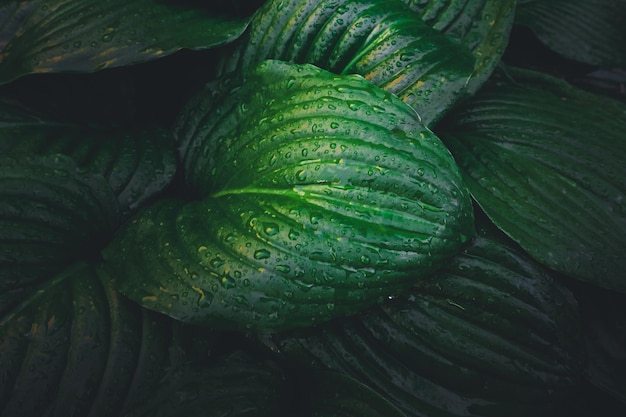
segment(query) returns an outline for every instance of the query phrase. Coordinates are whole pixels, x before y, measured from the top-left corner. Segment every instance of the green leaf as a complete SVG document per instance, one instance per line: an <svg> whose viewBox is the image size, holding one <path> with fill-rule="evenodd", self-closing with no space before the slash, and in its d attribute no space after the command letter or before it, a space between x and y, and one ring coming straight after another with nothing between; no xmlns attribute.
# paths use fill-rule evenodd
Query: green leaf
<svg viewBox="0 0 626 417"><path fill-rule="evenodd" d="M12 155L18 160L23 155L66 155L72 158L80 169L92 174L104 177L117 198L123 218L127 218L143 204L161 192L173 179L176 168L174 142L169 132L158 127L136 128L115 128L107 126L86 126L75 124L54 122L29 113L25 110L5 102L0 102L0 150L3 154Z"/></svg>
<svg viewBox="0 0 626 417"><path fill-rule="evenodd" d="M0 155L0 290L5 291L27 286L60 271L70 263L84 257L92 256L112 235L119 222L119 206L110 186L101 175L91 174L78 168L73 160L63 155L42 155L6 154Z"/></svg>
<svg viewBox="0 0 626 417"><path fill-rule="evenodd" d="M473 196L494 223L540 262L569 276L618 291L626 292L626 281L623 273L626 269L626 164L626 142L622 133L626 127L626 105L582 91L547 75L510 69L513 78L495 80L443 122L438 133L449 147L462 168L466 182Z"/></svg>
<svg viewBox="0 0 626 417"><path fill-rule="evenodd" d="M457 100L463 92L474 67L474 60L467 48L460 46L426 24L401 1L375 0L324 0L290 1L270 0L262 6L252 20L246 34L238 41L235 51L226 49L224 70L254 66L265 59L275 59L299 63L309 63L338 74L359 74L380 87L396 95L417 110L424 124L431 125L443 115Z"/></svg>
<svg viewBox="0 0 626 417"><path fill-rule="evenodd" d="M15 306L0 316L0 371L2 378L0 389L0 413L7 416L65 416L74 415L107 416L117 415L132 403L137 403L151 393L160 379L166 376L168 367L179 367L182 362L177 351L183 352L185 362L197 360L186 342L188 332L198 332L193 328L183 329L181 325L164 316L142 309L113 290L109 282L98 275L96 266L79 261L35 288ZM212 337L206 333L205 339Z"/></svg>
<svg viewBox="0 0 626 417"><path fill-rule="evenodd" d="M218 328L271 331L306 325L355 312L401 290L425 276L453 256L474 232L471 202L453 158L438 138L420 123L414 109L357 75L338 76L310 65L299 65L267 60L241 79L226 79L211 85L191 101L175 129L183 163L182 177L200 201L162 200L140 213L102 253L108 265L120 277L119 288L124 294L145 306L183 320Z"/></svg>
<svg viewBox="0 0 626 417"><path fill-rule="evenodd" d="M527 0L520 1L516 13L515 23L530 28L540 40L553 50L567 58L585 63L607 67L617 67L626 65L626 28L623 24L626 20L626 2L619 0Z"/></svg>
<svg viewBox="0 0 626 417"><path fill-rule="evenodd" d="M240 36L250 18L220 11L215 6L203 8L193 7L188 4L153 0L139 0L135 1L115 0L100 1L92 0L30 0L24 1L4 1L0 8L0 83L5 83L29 73L64 72L90 72L106 68L135 64L171 54L183 48L194 49L207 49L230 42Z"/></svg>
<svg viewBox="0 0 626 417"><path fill-rule="evenodd" d="M168 417L178 415L214 417L232 416L251 417L282 416L290 403L289 398L292 394L287 384L284 371L271 361L258 361L243 351L237 350L207 366L203 367L193 363L177 368L168 373L148 396L121 415L125 417Z"/></svg>
<svg viewBox="0 0 626 417"><path fill-rule="evenodd" d="M351 376L337 372L317 370L307 370L303 367L299 369L299 378L302 382L300 389L304 411L301 415L317 417L407 417L407 415L379 393Z"/></svg>
<svg viewBox="0 0 626 417"><path fill-rule="evenodd" d="M431 279L422 281L393 300L354 316L309 328L262 336L259 340L296 366L310 366L342 372L352 376L384 396L410 416L512 416L547 415L559 409L561 401L575 389L582 376L583 350L577 303L570 291L547 274L546 270L522 252L488 237L478 236L467 249L455 256Z"/></svg>
<svg viewBox="0 0 626 417"><path fill-rule="evenodd" d="M516 0L452 0L448 1L432 0L401 0L413 10L419 14L426 23L435 29L444 33L456 42L469 48L476 59L473 73L466 88L468 94L474 95L489 77L500 61L508 42L515 16Z"/></svg>

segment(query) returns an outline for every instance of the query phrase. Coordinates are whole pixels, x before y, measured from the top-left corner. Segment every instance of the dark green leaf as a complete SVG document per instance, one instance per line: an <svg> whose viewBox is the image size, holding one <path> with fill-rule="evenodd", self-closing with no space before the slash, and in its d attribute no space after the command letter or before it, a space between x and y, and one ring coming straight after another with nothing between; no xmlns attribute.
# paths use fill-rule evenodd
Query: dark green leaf
<svg viewBox="0 0 626 417"><path fill-rule="evenodd" d="M170 54L183 48L196 49L205 49L231 42L242 34L250 18L223 13L214 7L193 7L183 2L148 0L127 1L123 0L29 0L25 1L11 0L2 2L0 10L0 83L5 83L28 73L65 72L90 72L106 68L133 64L150 60Z"/></svg>
<svg viewBox="0 0 626 417"><path fill-rule="evenodd" d="M626 65L626 25L626 2L619 0L527 0L519 2L516 13L515 23L529 27L548 47L570 59L582 62L606 67Z"/></svg>
<svg viewBox="0 0 626 417"><path fill-rule="evenodd" d="M443 123L438 132L452 151L463 170L467 185L477 201L494 223L540 262L569 276L622 292L626 291L626 256L626 142L622 133L626 127L626 105L579 90L553 78L530 72L514 71L514 80L493 81L472 100L463 105Z"/></svg>
<svg viewBox="0 0 626 417"><path fill-rule="evenodd" d="M21 302L0 316L0 373L2 380L0 387L0 414L4 416L37 417L44 415L54 417L79 416L116 416L130 404L135 404L150 394L169 367L181 366L177 351L183 349L188 353L184 361L196 360L184 341L186 330L181 330L182 326L166 317L150 312L123 298L112 289L109 282L99 277L94 266L81 262L70 267L31 291Z"/></svg>
<svg viewBox="0 0 626 417"><path fill-rule="evenodd" d="M119 222L119 206L110 186L101 175L91 174L78 168L73 160L63 155L37 155L11 154L3 152L0 158L0 290L5 291L29 285L61 270L69 263L95 253L112 235Z"/></svg>
<svg viewBox="0 0 626 417"><path fill-rule="evenodd" d="M399 1L375 0L318 0L296 1L270 0L258 10L245 36L240 39L234 52L227 49L224 68L228 70L253 66L265 59L276 59L299 63L310 63L335 73L346 74L359 74L380 87L396 95L416 109L425 124L430 125L441 117L457 100L463 92L474 67L474 60L467 48L457 44L424 23L419 16Z"/></svg>
<svg viewBox="0 0 626 417"><path fill-rule="evenodd" d="M176 132L184 168L183 177L201 201L160 201L138 215L102 254L120 279L120 291L145 306L186 321L217 327L275 331L284 328L303 326L354 312L398 292L435 270L458 250L474 232L471 202L452 157L437 137L424 127L411 107L357 75L338 76L309 65L298 65L277 61L265 61L241 80L225 79L219 87L212 85L191 102L179 121Z"/></svg>
<svg viewBox="0 0 626 417"><path fill-rule="evenodd" d="M121 415L125 417L168 417L180 415L189 416L220 417L228 416L245 417L261 417L289 415L284 413L290 402L290 391L286 383L284 372L273 362L256 360L242 351L236 351L208 366L200 367L194 364L190 364L171 370L145 399Z"/></svg>
<svg viewBox="0 0 626 417"><path fill-rule="evenodd" d="M58 123L40 118L5 102L0 102L0 151L7 155L13 155L17 161L25 155L51 155L60 154L69 156L75 161L79 168L91 174L101 176L108 182L119 203L122 216L126 219L144 203L162 191L172 181L176 168L174 142L169 132L156 127L148 128L113 128L106 126L83 126L76 124Z"/></svg>
<svg viewBox="0 0 626 417"><path fill-rule="evenodd" d="M549 276L543 268L523 253L489 238L479 236L466 251L457 255L430 280L424 280L395 299L351 318L338 320L312 328L264 336L261 340L270 348L300 366L310 365L347 373L384 395L410 416L507 416L552 415L545 412L558 410L561 401L575 389L582 376L583 350L576 300L567 289Z"/></svg>
<svg viewBox="0 0 626 417"><path fill-rule="evenodd" d="M468 94L475 94L493 72L500 60L508 43L510 32L514 21L516 0L451 0L447 1L435 0L401 0L413 10L417 12L428 25L452 38L455 42L464 45L471 50L476 60L473 74L466 88Z"/></svg>

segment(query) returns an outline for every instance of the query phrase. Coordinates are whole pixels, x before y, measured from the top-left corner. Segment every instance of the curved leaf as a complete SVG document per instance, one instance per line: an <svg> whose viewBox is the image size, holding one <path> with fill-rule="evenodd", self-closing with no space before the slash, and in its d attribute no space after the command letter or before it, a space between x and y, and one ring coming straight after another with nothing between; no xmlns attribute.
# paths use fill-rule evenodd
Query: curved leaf
<svg viewBox="0 0 626 417"><path fill-rule="evenodd" d="M427 24L440 31L471 50L476 60L473 74L466 88L467 94L474 95L490 76L498 64L508 43L509 37L514 21L516 5L516 0L451 0L447 1L433 0L401 0L413 10L418 13Z"/></svg>
<svg viewBox="0 0 626 417"><path fill-rule="evenodd" d="M626 142L622 133L626 127L626 105L579 90L548 76L511 69L514 80L493 81L473 99L464 104L442 124L438 132L461 165L467 184L476 200L495 224L540 262L569 276L615 290L626 291L626 281L623 273L626 269L626 178Z"/></svg>
<svg viewBox="0 0 626 417"><path fill-rule="evenodd" d="M170 54L183 48L205 49L231 42L242 34L250 18L222 13L216 8L200 8L168 1L146 0L127 1L121 0L98 1L94 0L31 0L25 1L11 0L5 1L0 6L0 84L30 73L61 72L90 72L101 69L133 64L150 60Z"/></svg>
<svg viewBox="0 0 626 417"><path fill-rule="evenodd" d="M617 67L626 65L626 50L624 46L626 39L626 29L623 24L626 19L626 3L618 0L526 0L520 1L516 13L515 23L530 28L538 38L554 51L570 59L590 64L608 67Z"/></svg>
<svg viewBox="0 0 626 417"><path fill-rule="evenodd" d="M220 92L213 84L193 100L181 117L177 130L185 180L202 201L161 200L138 215L103 252L104 259L120 279L119 290L142 305L186 321L217 327L275 331L284 328L303 326L354 312L404 288L441 265L473 234L472 206L453 159L440 140L421 124L412 108L358 76L338 76L309 65L298 65L277 61L265 61L241 80L223 80Z"/></svg>
<svg viewBox="0 0 626 417"><path fill-rule="evenodd" d="M382 394L410 416L508 416L549 415L576 387L582 376L583 364L583 349L576 301L568 290L549 276L543 268L521 252L487 237L478 236L466 250L456 256L430 280L424 280L395 299L348 319L338 320L312 328L264 336L260 339L266 346L299 366L308 365L347 373Z"/></svg>
<svg viewBox="0 0 626 417"><path fill-rule="evenodd" d="M73 160L63 155L51 155L35 156L2 154L0 158L0 290L5 291L29 285L60 271L73 261L93 255L113 233L119 222L119 206L110 186L102 176L93 175L79 169Z"/></svg>
<svg viewBox="0 0 626 417"><path fill-rule="evenodd" d="M143 204L162 191L173 179L176 168L174 140L166 130L155 127L149 128L113 128L106 126L82 126L74 124L58 123L40 118L14 106L4 103L0 110L0 150L3 154L12 155L17 159L25 155L51 155L60 154L69 156L75 161L79 168L91 174L104 177L109 184L119 203L122 216L126 219Z"/></svg>
<svg viewBox="0 0 626 417"><path fill-rule="evenodd" d="M186 331L180 331L181 325L163 316L150 312L123 298L111 288L111 284L99 277L94 266L82 262L73 265L36 288L20 304L0 316L0 373L2 380L0 387L0 413L4 416L112 416L149 395L162 377L166 375L167 368L180 366L181 359L176 352L180 350L189 354L183 360L195 360L188 346Z"/></svg>
<svg viewBox="0 0 626 417"><path fill-rule="evenodd" d="M286 413L289 404L288 396L292 394L286 382L284 372L273 362L256 360L242 351L235 351L209 366L199 367L195 364L189 364L172 371L160 382L149 396L121 416L126 417L168 417L178 415L214 417L232 416L241 417L260 417L290 415Z"/></svg>
<svg viewBox="0 0 626 417"><path fill-rule="evenodd" d="M464 90L472 71L474 60L467 48L460 46L427 25L401 1L373 0L319 0L296 1L270 0L257 11L246 34L238 42L236 51L228 50L223 66L225 70L254 66L265 59L275 59L299 63L309 63L339 74L359 74L380 87L396 95L417 110L424 124L431 125L443 115L457 100Z"/></svg>

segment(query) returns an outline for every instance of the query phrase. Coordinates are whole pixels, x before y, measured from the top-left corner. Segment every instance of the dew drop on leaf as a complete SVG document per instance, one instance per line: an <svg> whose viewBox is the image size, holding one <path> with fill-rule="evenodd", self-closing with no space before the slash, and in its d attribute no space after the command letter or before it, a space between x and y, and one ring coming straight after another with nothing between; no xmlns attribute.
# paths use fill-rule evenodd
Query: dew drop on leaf
<svg viewBox="0 0 626 417"><path fill-rule="evenodd" d="M269 236L273 236L279 233L279 226L275 223L264 223L264 232Z"/></svg>
<svg viewBox="0 0 626 417"><path fill-rule="evenodd" d="M254 252L254 258L258 260L267 259L271 256L271 254L269 250L265 249L259 249Z"/></svg>

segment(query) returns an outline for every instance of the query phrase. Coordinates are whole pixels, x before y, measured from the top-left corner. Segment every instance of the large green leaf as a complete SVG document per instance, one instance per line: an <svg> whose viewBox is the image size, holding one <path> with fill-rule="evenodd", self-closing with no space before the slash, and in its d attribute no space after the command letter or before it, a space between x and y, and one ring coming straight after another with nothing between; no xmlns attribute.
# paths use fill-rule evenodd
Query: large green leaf
<svg viewBox="0 0 626 417"><path fill-rule="evenodd" d="M413 10L417 12L427 24L444 33L459 43L468 47L476 58L473 74L467 86L467 94L475 94L493 72L500 60L508 43L510 33L514 20L516 4L516 0L451 0L447 1L435 0L401 0Z"/></svg>
<svg viewBox="0 0 626 417"><path fill-rule="evenodd" d="M269 0L261 7L253 19L247 32L238 42L235 51L227 50L224 68L228 70L255 65L265 59L276 59L300 63L309 63L339 74L359 74L380 87L396 95L416 109L427 126L440 118L457 100L464 91L474 65L474 59L466 47L460 46L426 24L421 19L399 0L313 0L297 1Z"/></svg>
<svg viewBox="0 0 626 417"><path fill-rule="evenodd" d="M516 13L515 23L526 26L532 30L540 40L553 50L567 58L585 63L609 67L626 66L626 27L624 23L626 19L626 2L619 0L520 0Z"/></svg>
<svg viewBox="0 0 626 417"><path fill-rule="evenodd" d="M618 102L578 90L549 76L511 69L514 79L500 78L489 83L474 99L467 102L443 122L438 132L461 165L466 182L472 194L493 222L538 260L546 265L567 275L615 290L626 291L626 256L626 141L623 133L626 128L626 106Z"/></svg>
<svg viewBox="0 0 626 417"><path fill-rule="evenodd" d="M141 308L114 291L108 281L100 278L96 267L83 262L73 265L36 288L17 305L0 315L0 415L25 417L34 416L118 416L121 410L135 406L149 396L159 380L167 375L167 370L181 366L188 361L200 360L195 353L196 343L208 349L213 341L211 333L200 335L195 328L188 328L166 317Z"/></svg>
<svg viewBox="0 0 626 417"><path fill-rule="evenodd" d="M414 109L357 75L338 76L310 65L299 65L267 60L238 80L228 78L208 87L194 99L182 115L176 130L185 181L200 201L162 200L140 213L102 253L119 280L120 291L145 306L180 319L215 327L272 331L306 325L354 312L400 291L437 268L474 234L472 206L454 160L438 138L420 123Z"/></svg>
<svg viewBox="0 0 626 417"><path fill-rule="evenodd" d="M542 266L514 247L489 237L478 236L468 248L448 262L432 280L424 280L395 299L353 317L322 324L312 328L261 336L259 340L272 350L299 366L311 366L343 372L355 377L393 402L409 416L426 417L479 416L483 417L552 415L575 389L582 376L584 350L580 330L577 304L571 292L550 276Z"/></svg>
<svg viewBox="0 0 626 417"><path fill-rule="evenodd" d="M170 54L183 48L200 49L210 48L230 42L240 36L249 21L249 17L238 16L232 12L226 13L216 6L194 7L192 3L152 0L26 0L7 0L0 4L0 83L5 83L26 74L35 73L76 71L85 72L142 62Z"/></svg>

